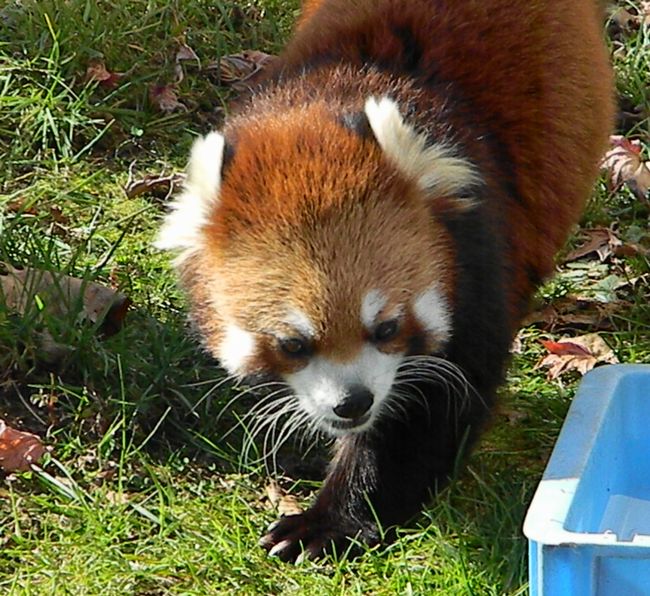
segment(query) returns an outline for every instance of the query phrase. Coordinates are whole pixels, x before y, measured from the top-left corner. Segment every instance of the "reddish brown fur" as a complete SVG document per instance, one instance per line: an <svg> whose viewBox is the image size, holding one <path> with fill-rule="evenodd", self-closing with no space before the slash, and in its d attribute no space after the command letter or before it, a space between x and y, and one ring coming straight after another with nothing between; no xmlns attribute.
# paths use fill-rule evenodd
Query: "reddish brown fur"
<svg viewBox="0 0 650 596"><path fill-rule="evenodd" d="M219 272L219 294L223 296L216 310L246 329L263 335L264 331L292 332L277 325L284 319L287 304L298 307L318 325L316 349L334 360L350 360L357 354L368 334L360 322L360 305L365 294L373 288L399 289L399 294L389 295L389 306L404 303L436 282L452 301L453 272L445 265L451 261L450 242L444 229L428 217L427 207L410 183L403 179L384 157L376 142L362 138L341 126L325 104L280 111L238 123L236 130L236 157L224 177L219 207L206 231L207 247L202 258L208 260L203 270ZM297 365L270 357L270 347L260 359L259 366L281 372ZM412 260L411 255L424 251L431 256L425 260Z"/></svg>
<svg viewBox="0 0 650 596"><path fill-rule="evenodd" d="M389 95L417 108L411 119L444 138L449 124L468 158L479 166L487 188L502 189L504 174L514 176L514 188L496 194L490 205L506 242L510 323L514 330L537 283L553 269L553 257L583 208L612 119L611 77L596 11L590 2L554 1L468 0L462 2L413 0L307 0L296 34L276 66L280 73L325 59L349 64L310 70L304 78L292 78L266 96L255 96L252 107L228 123L225 132L236 143L236 156L223 181L221 204L207 232L208 247L199 264L187 265L193 272L219 270L219 285L231 288L221 302L197 314L210 328L209 344L219 344L221 312L250 329L272 328L290 298L327 332L320 346L337 358L350 358L362 340L357 308L363 294L374 287L404 287L410 297L437 279L447 296L453 300L453 250L443 228L432 219L425 238L419 225L408 226L409 216L417 224L428 217L414 190L385 159L376 143L348 132L336 121L341 111L361 110L367 97ZM453 95L426 95L412 80L374 71L357 78L367 56L389 65L408 59L405 35L419 50L418 76L424 81L453 82ZM360 218L344 216L362 189L370 189L379 196L400 197L401 205L388 201L367 200ZM432 255L418 279L395 277L409 254ZM384 248L383 270L362 278L353 260L367 261L372 252ZM379 237L399 235L398 245L366 245L367 228ZM337 254L328 238L347 238L355 249L348 255L344 242ZM429 205L433 213L451 205L442 197ZM246 296L249 312L228 298ZM328 262L328 268L314 267L313 254L321 253L320 262ZM195 284L197 297L206 292L198 286L212 283L208 277ZM444 115L429 123L429 113ZM446 102L462 105L447 111ZM256 275L265 268L265 278Z"/></svg>
<svg viewBox="0 0 650 596"><path fill-rule="evenodd" d="M531 275L538 279L553 271L553 257L582 210L597 171L599 156L605 144L613 113L611 72L602 39L601 23L595 4L589 1L557 0L473 0L434 2L412 0L310 0L305 3L305 16L282 61L285 68L330 54L333 48L353 64L363 64L363 53L383 57L387 63L403 53L402 41L394 31L401 26L413 31L424 54L422 70L442 80L454 81L476 109L471 114L472 126L497 135L505 153L511 160L521 204L495 205L506 220L515 277L511 288L513 323L521 316L520 304L532 291ZM382 13L382 18L367 18L371 14Z"/></svg>

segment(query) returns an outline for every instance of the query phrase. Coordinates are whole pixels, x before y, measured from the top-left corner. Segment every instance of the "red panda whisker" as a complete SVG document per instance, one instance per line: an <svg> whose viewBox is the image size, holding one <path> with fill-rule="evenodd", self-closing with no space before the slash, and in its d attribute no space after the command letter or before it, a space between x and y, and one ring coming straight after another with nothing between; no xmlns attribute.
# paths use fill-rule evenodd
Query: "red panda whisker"
<svg viewBox="0 0 650 596"><path fill-rule="evenodd" d="M283 382L272 381L274 382L269 382L249 388L241 392L239 392L226 403L221 409L216 417L215 421L219 421L225 412L229 410L233 404L248 394L255 393L263 389L267 389L273 386L279 386L281 388L269 394L263 396L252 408L247 415L257 407L267 402L273 397L281 393L285 390L289 390L288 386Z"/></svg>
<svg viewBox="0 0 650 596"><path fill-rule="evenodd" d="M251 419L254 419L274 410L280 407L282 404L287 403L293 400L293 396L290 394L282 395L287 389L283 387L272 392L267 395L262 399L251 407L248 411L243 414L241 419L245 422Z"/></svg>
<svg viewBox="0 0 650 596"><path fill-rule="evenodd" d="M396 378L396 381L400 382L407 379L414 382L430 379L433 383L442 385L446 389L447 400L451 399L452 394L460 400L461 406L468 402L471 394L478 394L459 369L455 367L433 366L425 366L420 362L402 370ZM403 375L405 374L413 375L410 378Z"/></svg>
<svg viewBox="0 0 650 596"><path fill-rule="evenodd" d="M415 397L418 402L422 404L426 411L428 419L432 418L429 403L425 395L419 387L409 381L409 379L401 379L395 382L389 398L395 396L406 401L411 401ZM413 391L418 395L414 395L411 393L404 393L401 389L404 388ZM418 379L413 379L411 380L415 381Z"/></svg>
<svg viewBox="0 0 650 596"><path fill-rule="evenodd" d="M270 457L273 465L272 472L277 473L277 454L286 441L291 437L296 429L302 425L303 412L297 409L290 413L289 417L284 423L280 429L279 433L275 433L277 426L278 419L275 424L270 427L265 434L262 453L265 466L267 468L267 463ZM272 444L271 449L267 448L270 440Z"/></svg>
<svg viewBox="0 0 650 596"><path fill-rule="evenodd" d="M286 408L293 408L298 406L297 402L295 402L295 397L291 394L277 398L275 396L284 390L279 390L270 395L269 394L269 399L255 406L244 415L243 419L246 420L252 419L253 420L264 419L271 415L275 416L280 411Z"/></svg>
<svg viewBox="0 0 650 596"><path fill-rule="evenodd" d="M305 412L304 424L301 430L302 430L298 446L301 451L308 452L317 444L322 440L322 433L316 422L312 416ZM305 448L305 443L308 439L312 441Z"/></svg>
<svg viewBox="0 0 650 596"><path fill-rule="evenodd" d="M257 426L272 421L266 418L267 414L274 415L273 411L293 401L293 395L289 394L280 398L275 398L275 396L281 393L285 389L282 389L267 395L261 403L263 407L257 404L241 417L237 421L221 438L224 439L234 432L237 428L242 427L246 435L249 436L253 433L256 433ZM247 420L253 420L253 424L250 429L247 425Z"/></svg>
<svg viewBox="0 0 650 596"><path fill-rule="evenodd" d="M399 419L408 420L408 411L398 398L402 398L406 401L407 396L397 391L391 392L390 396L396 399L390 399L390 397L382 402L379 410L378 415L387 415L395 419Z"/></svg>
<svg viewBox="0 0 650 596"><path fill-rule="evenodd" d="M226 378L211 387L194 405L190 411L192 413L207 399L218 389L227 382L233 380L230 378ZM225 411L244 395L252 391L248 389L245 391L239 392L232 398L221 408L216 417L215 422L218 422ZM263 385L255 386L255 391L265 388L275 384L282 384L278 382L271 382Z"/></svg>
<svg viewBox="0 0 650 596"><path fill-rule="evenodd" d="M469 399L471 395L478 398L485 405L482 397L469 381L463 372L459 367L445 359L434 356L419 356L407 357L404 361L401 366L405 368L412 364L412 369L424 374L427 368L434 370L442 374L447 374L452 379L456 381L464 390L464 399Z"/></svg>
<svg viewBox="0 0 650 596"><path fill-rule="evenodd" d="M252 429L246 435L244 440L242 457L245 463L250 465L254 464L263 463L265 460L266 438L269 432L271 432L282 418L292 410L285 406L277 412L273 412L268 416L263 418L259 417L255 419L255 423ZM263 443L262 456L252 461L249 457L250 450L255 447L256 443L255 438L266 428L265 438Z"/></svg>
<svg viewBox="0 0 650 596"><path fill-rule="evenodd" d="M233 382L237 379L236 375L232 374L226 374L225 376L221 376L213 378L180 385L181 388L194 388L199 387L217 382L221 385L227 382Z"/></svg>

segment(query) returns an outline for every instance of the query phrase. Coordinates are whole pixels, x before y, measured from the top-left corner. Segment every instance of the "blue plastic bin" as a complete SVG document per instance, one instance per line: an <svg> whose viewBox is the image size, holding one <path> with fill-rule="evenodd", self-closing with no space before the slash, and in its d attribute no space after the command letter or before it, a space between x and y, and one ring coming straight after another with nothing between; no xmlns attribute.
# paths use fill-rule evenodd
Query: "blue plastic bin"
<svg viewBox="0 0 650 596"><path fill-rule="evenodd" d="M524 523L524 532L529 540L529 562L530 594L534 596L650 596L650 365L614 365L596 369L585 376L570 409L542 479L533 498Z"/></svg>

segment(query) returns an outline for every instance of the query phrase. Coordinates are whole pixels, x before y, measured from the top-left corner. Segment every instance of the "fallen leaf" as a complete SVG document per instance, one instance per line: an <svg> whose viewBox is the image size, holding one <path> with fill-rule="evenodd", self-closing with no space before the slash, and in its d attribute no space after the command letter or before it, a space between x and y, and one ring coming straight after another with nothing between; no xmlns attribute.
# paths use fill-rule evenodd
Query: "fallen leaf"
<svg viewBox="0 0 650 596"><path fill-rule="evenodd" d="M29 470L32 464L38 462L44 453L49 449L43 445L40 438L36 435L26 432L17 430L7 425L4 420L0 419L0 467L6 472L24 471Z"/></svg>
<svg viewBox="0 0 650 596"><path fill-rule="evenodd" d="M160 111L166 113L171 113L178 110L187 111L187 107L179 101L174 85L166 85L152 84L149 88L149 98L153 106Z"/></svg>
<svg viewBox="0 0 650 596"><path fill-rule="evenodd" d="M175 65L174 69L175 73L175 84L178 84L182 82L184 78L184 73L182 65L182 61L196 61L200 69L201 63L199 58L195 51L188 45L183 40L179 40L179 48L175 56Z"/></svg>
<svg viewBox="0 0 650 596"><path fill-rule="evenodd" d="M564 263L574 261L595 252L598 256L601 262L604 261L615 252L617 247L621 246L623 243L614 233L610 228L596 228L583 230L582 235L586 236L586 240L579 246L575 249L569 252L563 260Z"/></svg>
<svg viewBox="0 0 650 596"><path fill-rule="evenodd" d="M613 61L625 61L627 57L627 49L624 43L617 40L612 40L612 47L611 56ZM619 131L621 127L617 127Z"/></svg>
<svg viewBox="0 0 650 596"><path fill-rule="evenodd" d="M246 50L240 53L224 56L217 61L210 63L205 70L216 70L218 74L220 84L232 86L237 89L241 89L246 87L245 82L265 68L267 68L277 57L257 50Z"/></svg>
<svg viewBox="0 0 650 596"><path fill-rule="evenodd" d="M22 315L31 311L35 302L40 311L52 316L62 318L81 301L82 315L93 324L101 322L101 331L107 335L115 334L121 327L130 303L126 296L102 285L59 273L30 268L18 269L0 261L0 293L4 298L4 304L10 309Z"/></svg>
<svg viewBox="0 0 650 596"><path fill-rule="evenodd" d="M641 156L642 146L640 140L630 140L620 135L611 135L610 140L611 149L607 151L600 166L608 171L614 189L625 183L639 199L646 199L650 186L650 161L643 161Z"/></svg>
<svg viewBox="0 0 650 596"><path fill-rule="evenodd" d="M552 354L563 356L571 355L582 356L590 356L591 354L589 350L580 345L569 340L565 340L558 342L546 340L540 340L544 347Z"/></svg>
<svg viewBox="0 0 650 596"><path fill-rule="evenodd" d="M625 243L615 249L614 254L618 257L645 256L650 255L650 249L646 248L641 245L637 243Z"/></svg>
<svg viewBox="0 0 650 596"><path fill-rule="evenodd" d="M634 14L622 7L617 7L610 15L610 22L612 26L610 30L610 35L615 36L621 33L628 33L639 28L642 22L642 18L639 14Z"/></svg>
<svg viewBox="0 0 650 596"><path fill-rule="evenodd" d="M114 88L123 75L122 73L118 73L110 72L106 67L104 62L100 59L91 59L86 70L85 77L87 81L97 81L99 84L108 88Z"/></svg>
<svg viewBox="0 0 650 596"><path fill-rule="evenodd" d="M295 496L289 495L283 495L280 500L277 507L279 515L284 516L292 515L296 515L302 513L302 508L299 504L298 500Z"/></svg>
<svg viewBox="0 0 650 596"><path fill-rule="evenodd" d="M303 511L296 497L288 494L282 489L277 481L271 480L265 487L266 498L272 507L276 509L281 516L300 514Z"/></svg>
<svg viewBox="0 0 650 596"><path fill-rule="evenodd" d="M133 198L145 193L149 193L166 198L172 195L176 190L185 181L185 175L180 173L176 173L166 176L149 174L138 180L129 180L125 187L125 192L128 198Z"/></svg>
<svg viewBox="0 0 650 596"><path fill-rule="evenodd" d="M608 330L612 328L612 317L618 313L630 308L631 304L623 300L618 300L607 302L603 302L589 298L583 298L573 295L567 295L549 304L528 314L523 321L523 326L535 325L547 331L554 331L559 328L569 328L573 329L587 327L592 330Z"/></svg>
<svg viewBox="0 0 650 596"><path fill-rule="evenodd" d="M178 62L190 60L196 60L200 67L200 60L198 56L194 50L188 45L183 41L179 41L179 48L177 52L175 57L175 61Z"/></svg>
<svg viewBox="0 0 650 596"><path fill-rule="evenodd" d="M523 338L520 331L515 337L512 342L510 349L510 353L515 354L523 354L524 343Z"/></svg>
<svg viewBox="0 0 650 596"><path fill-rule="evenodd" d="M130 501L131 495L122 491L116 491L108 490L105 494L105 498L108 503L112 505L124 505Z"/></svg>
<svg viewBox="0 0 650 596"><path fill-rule="evenodd" d="M270 480L265 487L265 495L272 507L277 507L283 492L278 482L274 480Z"/></svg>
<svg viewBox="0 0 650 596"><path fill-rule="evenodd" d="M641 23L647 27L650 27L650 1L645 0L640 2L639 11L639 16Z"/></svg>
<svg viewBox="0 0 650 596"><path fill-rule="evenodd" d="M582 375L592 369L598 364L619 362L614 353L598 334L593 333L573 338L561 339L557 341L540 340L549 353L541 359L535 368L548 367L547 376L549 380L557 379L563 374L570 371L575 371Z"/></svg>

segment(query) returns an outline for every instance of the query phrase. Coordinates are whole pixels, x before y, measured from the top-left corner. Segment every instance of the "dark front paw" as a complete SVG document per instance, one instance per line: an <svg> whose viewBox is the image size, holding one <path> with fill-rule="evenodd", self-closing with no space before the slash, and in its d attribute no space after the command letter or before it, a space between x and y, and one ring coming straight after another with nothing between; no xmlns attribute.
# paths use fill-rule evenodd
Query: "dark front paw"
<svg viewBox="0 0 650 596"><path fill-rule="evenodd" d="M283 517L268 528L267 533L260 539L260 546L266 550L270 556L277 556L283 561L300 563L305 558L316 559L335 552L338 556L345 554L349 556L358 554L358 546L360 542L371 545L378 542L377 532L372 528L362 528L357 524L340 519L336 520L312 510L308 510L304 513Z"/></svg>

